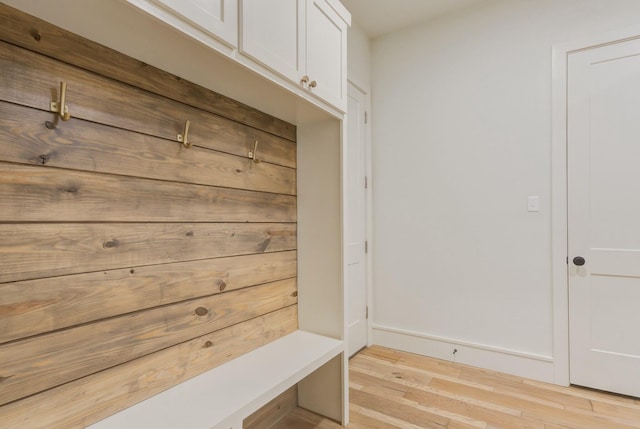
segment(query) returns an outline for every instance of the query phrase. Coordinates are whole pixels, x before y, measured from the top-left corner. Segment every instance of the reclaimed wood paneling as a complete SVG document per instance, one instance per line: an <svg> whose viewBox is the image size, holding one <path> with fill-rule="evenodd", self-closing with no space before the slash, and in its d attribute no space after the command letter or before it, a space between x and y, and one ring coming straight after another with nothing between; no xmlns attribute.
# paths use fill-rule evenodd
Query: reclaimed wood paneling
<svg viewBox="0 0 640 429"><path fill-rule="evenodd" d="M270 429L276 423L298 406L298 393L297 384L271 401L266 405L255 412L243 421L243 429Z"/></svg>
<svg viewBox="0 0 640 429"><path fill-rule="evenodd" d="M292 141L296 141L296 129L294 125L273 117L237 101L211 91L135 59L121 54L111 49L95 43L90 43L85 39L48 23L0 3L0 20L3 24L0 40L46 55L94 72L164 96L234 120L288 139Z"/></svg>
<svg viewBox="0 0 640 429"><path fill-rule="evenodd" d="M297 224L295 127L95 44L0 4L0 151L0 423L0 427L81 428L297 329ZM61 121L49 110L49 103L57 99L61 80L66 82L71 121ZM175 140L187 120L191 121L189 149ZM246 157L258 140L258 164Z"/></svg>
<svg viewBox="0 0 640 429"><path fill-rule="evenodd" d="M168 222L179 220L186 222L296 222L296 201L294 196L183 184L179 183L72 171L63 171L46 167L24 166L0 162L0 221L46 222L51 221L82 222Z"/></svg>
<svg viewBox="0 0 640 429"><path fill-rule="evenodd" d="M57 429L82 428L153 395L237 357L271 341L294 331L297 327L297 316L296 305L247 321L152 354L18 401L0 407L0 420L6 428Z"/></svg>
<svg viewBox="0 0 640 429"><path fill-rule="evenodd" d="M196 146L222 151L246 158L249 151L253 149L255 140L259 141L259 158L264 161L291 167L295 166L295 143L229 120L181 103L177 103L164 97L94 74L0 41L0 99L49 112L50 102L59 100L59 87L61 80L67 83L66 101L72 118L78 118L176 141L177 134L183 132L185 121L190 120L189 140Z"/></svg>
<svg viewBox="0 0 640 429"><path fill-rule="evenodd" d="M297 299L295 278L281 281L160 307L75 327L0 346L0 361L2 365L0 371L0 404L7 403L154 352L258 316L295 304Z"/></svg>
<svg viewBox="0 0 640 429"><path fill-rule="evenodd" d="M188 149L176 142L80 120L74 119L64 123L54 130L47 129L43 123L52 119L50 113L40 111L0 101L0 161L49 166L181 182L294 195L296 191L296 170L264 162L256 163L248 159L195 147Z"/></svg>
<svg viewBox="0 0 640 429"><path fill-rule="evenodd" d="M72 223L68 224L0 224L0 283L102 270L247 254L291 250L296 249L296 224L181 223L159 224L125 223Z"/></svg>
<svg viewBox="0 0 640 429"><path fill-rule="evenodd" d="M179 263L165 264L56 277L20 282L0 284L0 343L136 311L261 284L296 277L296 251L289 251Z"/></svg>

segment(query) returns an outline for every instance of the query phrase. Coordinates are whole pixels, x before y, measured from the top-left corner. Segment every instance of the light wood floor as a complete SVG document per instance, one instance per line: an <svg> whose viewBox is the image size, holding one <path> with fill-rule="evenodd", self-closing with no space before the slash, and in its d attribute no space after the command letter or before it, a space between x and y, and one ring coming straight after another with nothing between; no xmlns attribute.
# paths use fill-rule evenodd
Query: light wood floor
<svg viewBox="0 0 640 429"><path fill-rule="evenodd" d="M565 388L512 376L392 350L376 346L364 350L350 360L350 429L434 428L441 429L498 429L585 429L640 428L640 400L576 387ZM297 409L278 425L277 429L337 429L341 426L302 410Z"/></svg>

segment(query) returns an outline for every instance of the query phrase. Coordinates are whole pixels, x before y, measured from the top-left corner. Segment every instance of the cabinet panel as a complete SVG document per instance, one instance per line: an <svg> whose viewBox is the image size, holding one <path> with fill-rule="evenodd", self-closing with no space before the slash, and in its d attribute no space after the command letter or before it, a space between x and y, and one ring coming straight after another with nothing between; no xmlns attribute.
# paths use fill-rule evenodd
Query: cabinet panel
<svg viewBox="0 0 640 429"><path fill-rule="evenodd" d="M207 44L207 38L212 37L232 47L236 47L238 39L238 28L237 24L238 16L238 0L128 0L133 4L184 32Z"/></svg>
<svg viewBox="0 0 640 429"><path fill-rule="evenodd" d="M343 20L322 0L309 0L307 7L306 34L306 72L313 84L314 80L316 85L310 85L310 91L334 105L338 107L343 107L345 103L346 83L346 35L347 27Z"/></svg>
<svg viewBox="0 0 640 429"><path fill-rule="evenodd" d="M258 0L240 0L240 13L241 17L240 32L240 52L246 55L288 78L295 82L299 82L304 64L303 52L304 40L304 14L305 4L304 0L274 0L270 1Z"/></svg>

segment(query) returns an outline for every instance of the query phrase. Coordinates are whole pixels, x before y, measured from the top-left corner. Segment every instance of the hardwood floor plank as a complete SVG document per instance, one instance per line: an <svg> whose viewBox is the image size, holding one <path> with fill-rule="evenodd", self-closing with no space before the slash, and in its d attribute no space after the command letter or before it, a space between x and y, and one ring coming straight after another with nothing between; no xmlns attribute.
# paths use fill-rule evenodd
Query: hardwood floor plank
<svg viewBox="0 0 640 429"><path fill-rule="evenodd" d="M466 397L480 399L488 402L504 404L508 406L522 411L522 416L541 421L549 422L555 424L578 424L582 427L587 427L591 424L602 428L621 429L628 429L632 427L618 421L612 417L606 418L595 413L583 413L567 410L560 404L547 405L525 400L512 395L496 393L485 390L463 385L452 383L448 381L435 379L429 386L438 391L442 391Z"/></svg>
<svg viewBox="0 0 640 429"><path fill-rule="evenodd" d="M381 412L394 418L427 428L441 429L448 427L449 419L427 411L423 410L419 407L395 400L362 390L350 390L350 402L368 408Z"/></svg>
<svg viewBox="0 0 640 429"><path fill-rule="evenodd" d="M377 411L355 404L350 404L350 422L348 426L350 428L360 426L369 429L420 429L422 426L415 425L393 417L389 416Z"/></svg>
<svg viewBox="0 0 640 429"><path fill-rule="evenodd" d="M411 394L414 388L418 388L429 389L422 386L412 387L407 385L411 383L406 383L402 380L392 381L381 379L374 374L356 374L352 366L350 372L352 373L351 377L359 382L362 387L359 390L384 397L397 402L406 404L423 410L449 420L448 424L450 427L453 421L459 426L467 428L472 428L485 427L480 420L471 418L464 413L457 410L448 409L439 402L435 401L429 403L416 401L412 399ZM380 385L388 391L400 391L404 388L407 391L402 395L391 396L382 391ZM453 396L443 396L443 401L457 401L459 397ZM507 409L506 411L517 414L516 412Z"/></svg>
<svg viewBox="0 0 640 429"><path fill-rule="evenodd" d="M574 387L564 388L517 377L417 355L374 347L357 354L350 362L351 379L359 390L384 397L385 393L409 388L403 399L451 414L467 417L484 424L487 429L535 428L540 429L627 429L640 427L640 411L634 399ZM429 377L423 379L426 383L419 383L420 377ZM391 400L398 400L394 397L386 395ZM453 418L450 423L459 423ZM389 383L399 385L394 388ZM596 406L594 401L601 401Z"/></svg>
<svg viewBox="0 0 640 429"><path fill-rule="evenodd" d="M350 360L350 408L351 422L347 429L414 429L418 428L463 429L623 429L640 428L640 407L637 399L578 387L566 388L510 375L375 346L363 350Z"/></svg>
<svg viewBox="0 0 640 429"><path fill-rule="evenodd" d="M495 391L515 395L525 395L530 398L536 398L545 402L554 402L568 408L588 410L592 410L592 405L590 400L568 394L564 392L556 391L535 386L526 386L522 379L518 380L504 377L501 374L486 370L464 367L459 378L492 387Z"/></svg>

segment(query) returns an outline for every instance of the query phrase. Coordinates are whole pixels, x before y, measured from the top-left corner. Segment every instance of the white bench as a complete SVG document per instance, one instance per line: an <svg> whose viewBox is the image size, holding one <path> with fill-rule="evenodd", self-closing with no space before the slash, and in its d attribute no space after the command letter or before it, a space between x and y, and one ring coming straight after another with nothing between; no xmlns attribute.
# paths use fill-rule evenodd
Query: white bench
<svg viewBox="0 0 640 429"><path fill-rule="evenodd" d="M333 358L343 352L343 341L299 330L193 378L90 426L89 429L138 429L142 428L169 429L185 428L194 429L242 429L242 423L244 419Z"/></svg>

